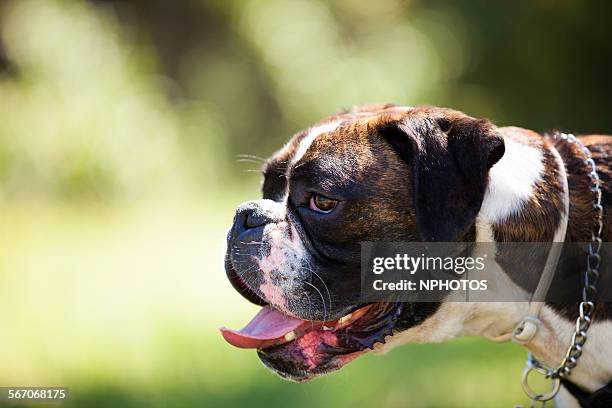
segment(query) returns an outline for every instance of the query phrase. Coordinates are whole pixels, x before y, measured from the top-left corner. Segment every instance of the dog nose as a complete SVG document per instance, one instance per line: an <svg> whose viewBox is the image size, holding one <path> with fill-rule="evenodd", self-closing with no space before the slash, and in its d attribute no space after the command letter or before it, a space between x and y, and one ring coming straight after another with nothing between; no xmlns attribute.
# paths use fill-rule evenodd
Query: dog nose
<svg viewBox="0 0 612 408"><path fill-rule="evenodd" d="M247 229L255 228L264 225L268 222L267 218L260 212L258 212L252 209L249 209L246 214L245 218L244 225Z"/></svg>
<svg viewBox="0 0 612 408"><path fill-rule="evenodd" d="M256 208L250 207L244 208L239 208L236 215L235 226L242 230L247 230L259 227L264 225L268 222L267 217L263 214L261 210Z"/></svg>
<svg viewBox="0 0 612 408"><path fill-rule="evenodd" d="M238 238L242 241L258 241L260 240L263 228L260 228L271 222L270 217L267 212L254 202L250 202L245 205L241 205L237 210L234 222L234 237Z"/></svg>
<svg viewBox="0 0 612 408"><path fill-rule="evenodd" d="M234 220L234 225L232 229L230 239L237 239L244 242L251 241L259 241L263 232L263 227L267 224L280 221L283 215L282 209L282 205L269 200L259 200L242 203L238 208Z"/></svg>

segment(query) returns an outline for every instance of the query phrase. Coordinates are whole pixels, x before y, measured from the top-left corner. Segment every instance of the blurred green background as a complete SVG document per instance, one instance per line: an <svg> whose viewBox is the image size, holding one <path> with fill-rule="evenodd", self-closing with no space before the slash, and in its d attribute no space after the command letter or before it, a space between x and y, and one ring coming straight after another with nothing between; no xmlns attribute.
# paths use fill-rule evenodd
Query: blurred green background
<svg viewBox="0 0 612 408"><path fill-rule="evenodd" d="M366 102L444 105L497 122L544 130L556 128L579 132L611 132L612 3L608 1L533 0L516 2L357 0L320 1L292 0L92 1L0 1L0 386L66 385L73 392L66 406L101 407L285 406L502 407L525 401L518 383L525 353L513 344L497 345L475 339L463 339L440 345L408 345L381 356L366 355L333 375L302 385L282 381L262 367L254 352L232 349L217 333L218 326L241 327L256 310L232 290L223 273L224 237L237 203L258 196L260 164L257 159L237 159L238 155L268 156L294 132L337 110Z"/></svg>

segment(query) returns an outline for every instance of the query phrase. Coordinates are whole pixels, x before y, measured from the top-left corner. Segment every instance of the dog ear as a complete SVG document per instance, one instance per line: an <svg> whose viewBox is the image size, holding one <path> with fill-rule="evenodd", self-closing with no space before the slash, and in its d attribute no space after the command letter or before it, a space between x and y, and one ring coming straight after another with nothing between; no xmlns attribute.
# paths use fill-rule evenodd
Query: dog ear
<svg viewBox="0 0 612 408"><path fill-rule="evenodd" d="M459 240L469 231L481 207L488 180L489 169L503 156L505 149L503 137L490 122L456 114L448 114L438 117L407 118L392 126L388 125L383 128L381 133L396 151L413 168L413 196L418 228L423 241L453 242Z"/></svg>

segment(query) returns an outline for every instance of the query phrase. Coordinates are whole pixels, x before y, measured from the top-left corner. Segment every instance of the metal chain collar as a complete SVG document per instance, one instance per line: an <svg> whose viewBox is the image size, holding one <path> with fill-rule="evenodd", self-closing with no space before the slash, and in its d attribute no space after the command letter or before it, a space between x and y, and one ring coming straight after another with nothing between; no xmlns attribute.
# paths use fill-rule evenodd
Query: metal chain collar
<svg viewBox="0 0 612 408"><path fill-rule="evenodd" d="M563 141L569 144L574 144L578 146L586 157L583 163L591 169L588 175L590 182L590 191L595 195L595 202L592 207L596 213L597 221L594 227L588 247L588 251L582 296L582 300L579 306L579 315L575 323L575 329L572 336L570 345L561 364L556 368L547 367L540 363L530 354L528 358L527 365L522 378L523 389L532 400L533 404L541 401L542 405L556 396L560 387L560 380L568 377L582 355L583 348L587 340L587 333L592 321L592 317L595 307L595 298L597 291L597 282L599 278L599 269L601 258L599 253L602 245L603 217L602 192L598 172L590 151L581 141L572 134L561 133L552 135L553 141ZM528 376L533 369L552 381L551 391L544 394L535 393L528 384Z"/></svg>

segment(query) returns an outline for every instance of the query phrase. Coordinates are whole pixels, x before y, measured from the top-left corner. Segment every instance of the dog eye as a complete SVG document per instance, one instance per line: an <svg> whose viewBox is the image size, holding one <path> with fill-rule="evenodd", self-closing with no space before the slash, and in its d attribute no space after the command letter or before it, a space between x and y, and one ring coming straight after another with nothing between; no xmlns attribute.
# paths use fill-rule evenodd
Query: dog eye
<svg viewBox="0 0 612 408"><path fill-rule="evenodd" d="M310 209L320 213L330 213L337 205L338 201L318 194L313 194L310 199L309 204Z"/></svg>

